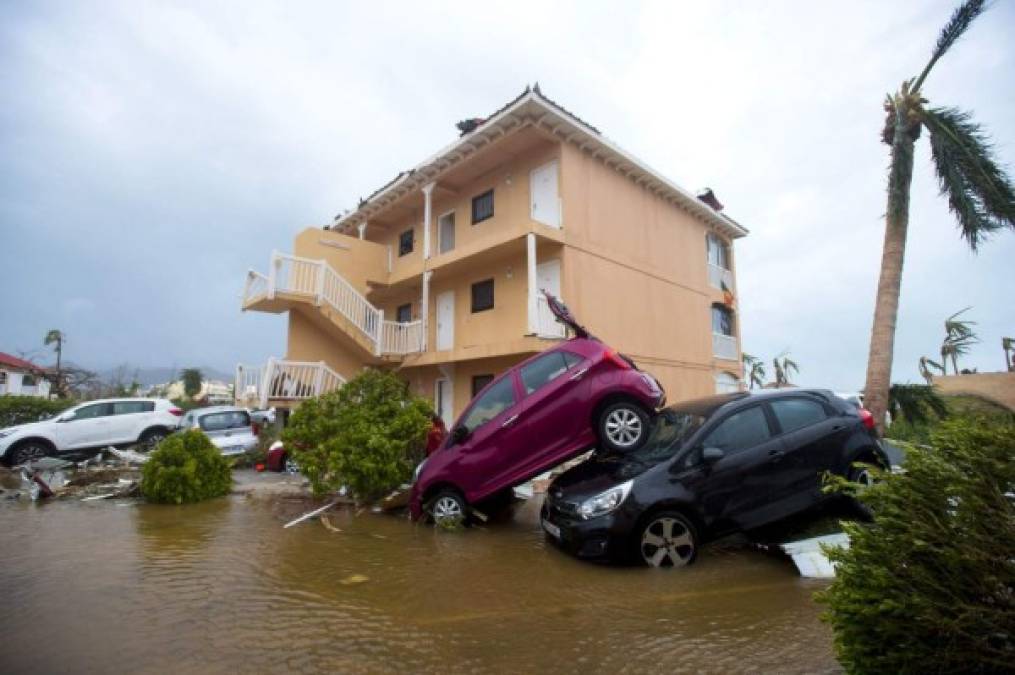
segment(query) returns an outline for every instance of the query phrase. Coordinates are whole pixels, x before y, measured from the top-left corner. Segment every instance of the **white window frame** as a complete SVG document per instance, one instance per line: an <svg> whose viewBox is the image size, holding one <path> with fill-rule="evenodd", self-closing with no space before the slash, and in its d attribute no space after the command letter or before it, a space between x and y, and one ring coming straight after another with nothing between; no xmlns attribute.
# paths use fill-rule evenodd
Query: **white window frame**
<svg viewBox="0 0 1015 675"><path fill-rule="evenodd" d="M454 251L457 241L453 243L452 247L446 251L443 250L443 241L441 223L442 219L450 215L456 216L456 209L452 209L439 215L437 219L437 254L440 255ZM454 230L457 230L457 217L455 217ZM455 232L455 239L457 240L457 232Z"/></svg>

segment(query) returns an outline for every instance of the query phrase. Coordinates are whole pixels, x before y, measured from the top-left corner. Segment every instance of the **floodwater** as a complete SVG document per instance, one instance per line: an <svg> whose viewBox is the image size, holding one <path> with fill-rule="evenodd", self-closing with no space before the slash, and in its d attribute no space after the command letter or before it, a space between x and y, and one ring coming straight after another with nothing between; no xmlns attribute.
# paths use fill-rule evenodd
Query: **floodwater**
<svg viewBox="0 0 1015 675"><path fill-rule="evenodd" d="M839 672L831 647L831 634L811 596L823 584L800 579L790 561L749 550L708 549L686 570L654 570L589 564L569 557L545 541L538 524L539 497L521 504L504 521L461 532L436 531L393 516L334 510L329 521L342 532L331 532L316 519L283 531L282 525L308 508L297 501L264 502L235 496L197 505L178 507L109 502L0 503L0 584L4 599L0 614L0 673L143 672L155 673L328 672Z"/></svg>

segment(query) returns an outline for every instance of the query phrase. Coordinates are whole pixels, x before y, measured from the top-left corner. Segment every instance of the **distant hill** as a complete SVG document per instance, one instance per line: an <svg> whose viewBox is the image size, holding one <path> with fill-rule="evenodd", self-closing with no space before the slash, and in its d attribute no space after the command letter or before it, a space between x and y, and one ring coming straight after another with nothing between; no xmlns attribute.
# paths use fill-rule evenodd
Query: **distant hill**
<svg viewBox="0 0 1015 675"><path fill-rule="evenodd" d="M161 367L138 367L137 372L137 379L143 388L154 385L167 383L171 378L179 379L183 368ZM227 373L212 367L198 366L206 380L218 380L228 383L232 382L234 373ZM100 378L107 382L116 375L119 367L103 369L98 372ZM123 370L123 379L129 382L134 378L134 367L128 366Z"/></svg>

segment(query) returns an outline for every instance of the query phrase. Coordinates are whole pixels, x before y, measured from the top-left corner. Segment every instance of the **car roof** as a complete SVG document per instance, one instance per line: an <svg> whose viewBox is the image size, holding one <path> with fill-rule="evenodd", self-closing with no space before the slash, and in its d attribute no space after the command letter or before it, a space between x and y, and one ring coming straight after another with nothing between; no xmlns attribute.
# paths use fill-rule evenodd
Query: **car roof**
<svg viewBox="0 0 1015 675"><path fill-rule="evenodd" d="M220 405L218 406L210 406L199 408L195 408L188 412L195 414L205 414L223 412L244 412L249 414L249 412L246 408L238 406Z"/></svg>
<svg viewBox="0 0 1015 675"><path fill-rule="evenodd" d="M829 402L834 395L831 391L822 389L789 387L783 388L744 392L736 392L708 397L677 402L668 407L680 412L696 414L706 417L710 416L721 408L728 406L733 407L740 407L753 401L757 401L781 398L801 394L818 397ZM733 406L729 404L738 404Z"/></svg>
<svg viewBox="0 0 1015 675"><path fill-rule="evenodd" d="M129 397L108 398L83 401L76 405L83 405L104 403L127 402L157 402L166 400L167 399L162 399L146 397Z"/></svg>

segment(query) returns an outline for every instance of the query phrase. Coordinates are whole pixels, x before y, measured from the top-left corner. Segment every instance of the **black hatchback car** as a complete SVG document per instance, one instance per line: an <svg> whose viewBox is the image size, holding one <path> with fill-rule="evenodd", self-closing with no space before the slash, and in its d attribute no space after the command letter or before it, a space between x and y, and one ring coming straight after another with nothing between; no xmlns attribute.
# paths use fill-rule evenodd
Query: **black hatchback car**
<svg viewBox="0 0 1015 675"><path fill-rule="evenodd" d="M624 454L596 453L588 460L566 471L550 485L541 515L543 528L559 545L582 557L606 557L631 560L652 566L677 567L692 563L702 542L734 532L756 528L810 508L828 497L821 491L822 475L829 472L867 483L870 475L860 463L890 466L876 437L871 413L826 391L794 389L751 393L734 393L680 403L661 410L654 419L651 435L640 449Z"/></svg>

